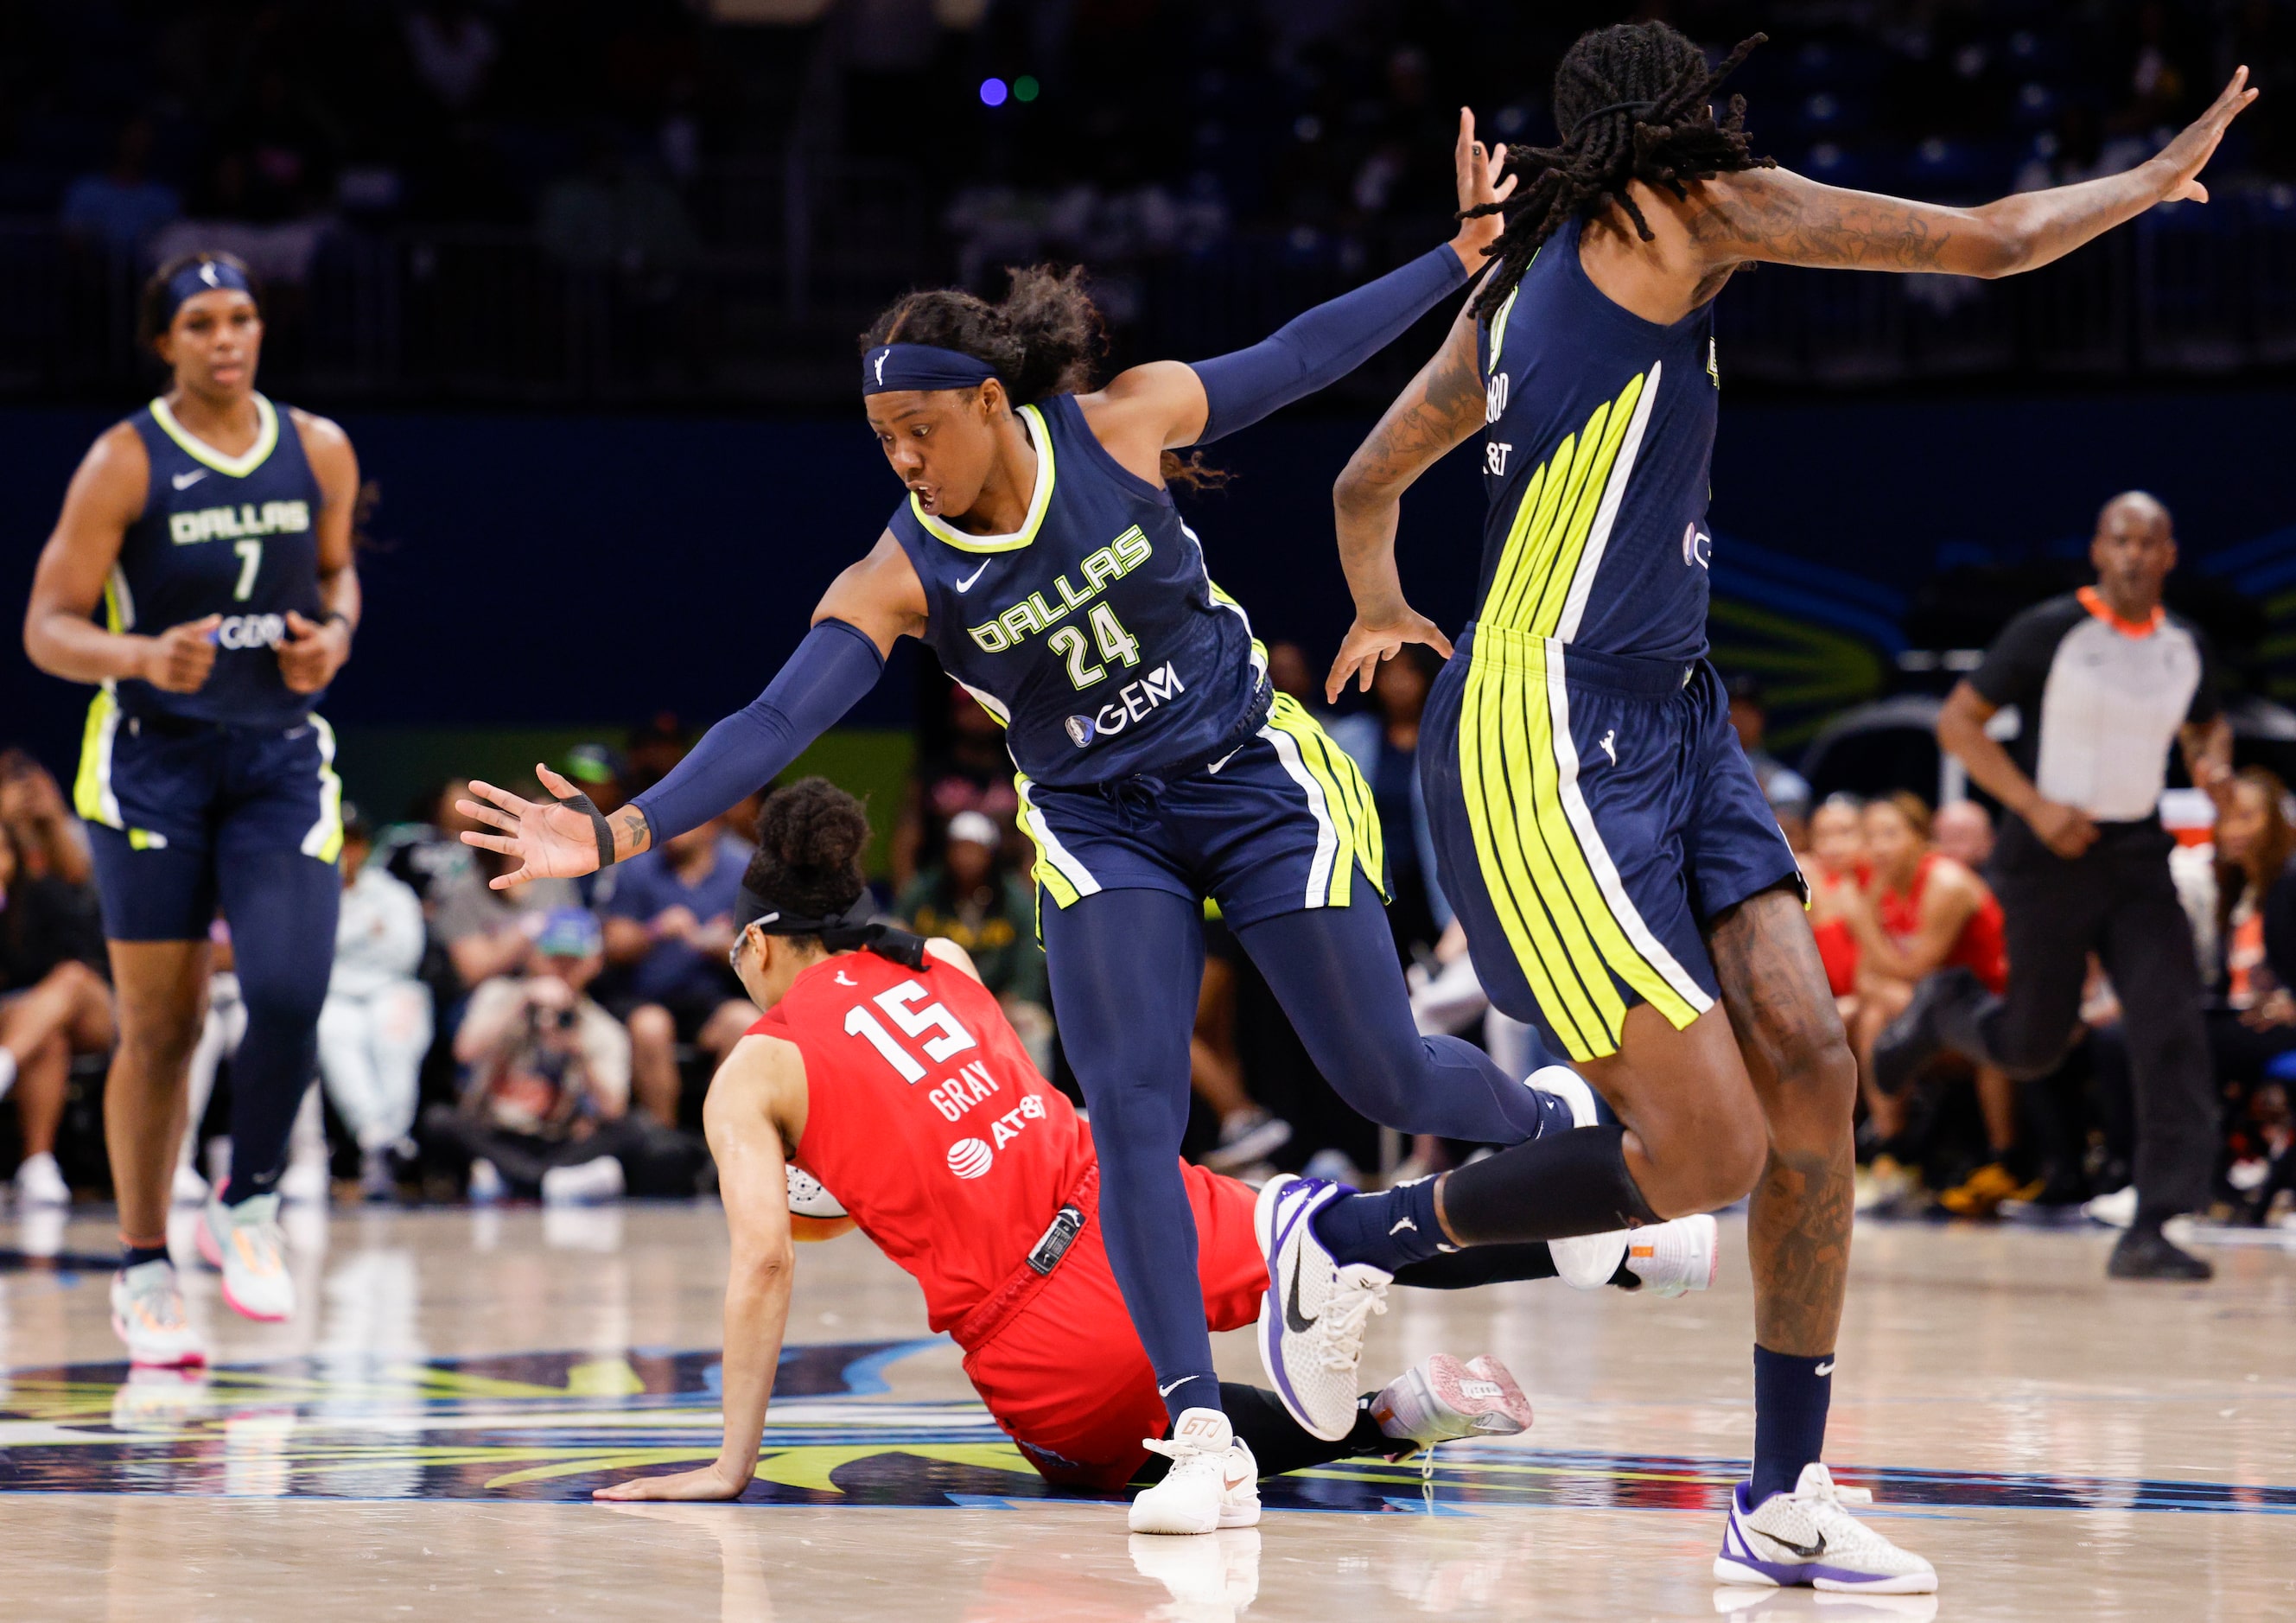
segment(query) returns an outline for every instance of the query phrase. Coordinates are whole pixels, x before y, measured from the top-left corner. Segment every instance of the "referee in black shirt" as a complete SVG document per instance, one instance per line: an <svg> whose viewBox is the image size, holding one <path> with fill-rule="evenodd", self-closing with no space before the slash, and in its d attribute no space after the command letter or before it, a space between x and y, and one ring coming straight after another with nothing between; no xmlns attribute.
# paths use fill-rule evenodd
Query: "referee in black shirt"
<svg viewBox="0 0 2296 1623"><path fill-rule="evenodd" d="M1938 721L1938 740L2007 811L1989 875L2005 911L2010 977L2005 996L1991 997L1965 971L1933 977L1875 1046L1876 1080L1894 1092L1942 1047L2026 1079L2053 1070L2075 1038L2088 954L2098 954L2121 1002L2138 1114L2136 1222L2112 1253L2114 1277L2208 1279L2211 1266L2171 1244L2161 1232L2165 1218L2204 1205L2218 1147L2218 1119L2192 933L2167 864L2171 843L2157 816L2170 742L2180 742L2193 783L2218 797L2230 780L2230 729L2219 711L2211 653L2199 628L2161 606L2161 587L2177 556L2170 514L2152 496L2129 491L2102 509L2089 553L2098 584L2028 609L2006 627L1975 672L1954 689ZM1984 731L1989 717L2014 705L2021 728L2008 750Z"/></svg>

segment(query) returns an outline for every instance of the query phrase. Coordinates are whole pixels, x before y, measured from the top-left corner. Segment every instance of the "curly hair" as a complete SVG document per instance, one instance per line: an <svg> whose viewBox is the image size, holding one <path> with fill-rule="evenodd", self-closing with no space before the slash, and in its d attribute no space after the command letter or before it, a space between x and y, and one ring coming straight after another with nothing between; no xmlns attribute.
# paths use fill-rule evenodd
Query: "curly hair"
<svg viewBox="0 0 2296 1623"><path fill-rule="evenodd" d="M1627 184L1633 178L1684 198L1689 183L1725 173L1774 166L1774 159L1753 156L1743 125L1745 99L1735 94L1718 120L1708 98L1767 37L1759 32L1740 42L1718 67L1710 69L1698 47L1671 26L1657 21L1614 25L1581 35L1558 65L1552 102L1561 140L1556 146L1511 148L1505 167L1521 178L1516 197L1463 212L1461 218L1505 210L1509 220L1499 239L1484 251L1496 262L1472 304L1475 316L1488 319L1505 301L1546 238L1572 219L1596 217L1615 204L1626 213L1644 242L1654 234Z"/></svg>
<svg viewBox="0 0 2296 1623"><path fill-rule="evenodd" d="M824 778L815 775L774 791L762 805L756 831L759 843L745 871L742 884L778 910L800 917L834 918L851 907L867 887L860 859L871 832L863 802ZM819 938L798 938L819 945Z"/></svg>
<svg viewBox="0 0 2296 1623"><path fill-rule="evenodd" d="M860 337L862 354L894 340L930 345L969 355L991 365L1015 405L1033 404L1053 395L1089 391L1108 347L1104 319L1087 290L1082 266L1062 271L1039 265L1008 268L1010 286L1004 299L996 305L963 290L941 289L908 292L882 313ZM1211 488L1226 481L1224 472L1203 464L1197 454L1184 458L1168 450L1160 460L1166 482L1193 488Z"/></svg>

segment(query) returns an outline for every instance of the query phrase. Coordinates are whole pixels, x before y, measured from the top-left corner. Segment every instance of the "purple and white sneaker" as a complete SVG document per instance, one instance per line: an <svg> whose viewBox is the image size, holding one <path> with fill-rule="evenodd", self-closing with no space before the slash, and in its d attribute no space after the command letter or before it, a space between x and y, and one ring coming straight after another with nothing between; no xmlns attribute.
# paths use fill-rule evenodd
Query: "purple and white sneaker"
<svg viewBox="0 0 2296 1623"><path fill-rule="evenodd" d="M1305 1429L1322 1440L1339 1441L1351 1430L1357 1414L1357 1373L1369 1316L1386 1312L1385 1292L1392 1275L1365 1262L1341 1266L1314 1235L1310 1217L1328 1201L1353 1193L1336 1184L1285 1175L1270 1181L1259 1193L1255 1210L1255 1232L1268 1268L1269 1284L1260 1310L1257 1340L1270 1381L1291 1415Z"/></svg>
<svg viewBox="0 0 2296 1623"><path fill-rule="evenodd" d="M1850 1515L1846 1506L1873 1502L1868 1489L1837 1488L1824 1464L1807 1463L1792 1493L1773 1495L1758 1507L1748 1508L1745 1482L1733 1491L1721 1551L1712 1566L1716 1580L1730 1585L1808 1586L1822 1591L1889 1594L1926 1594L1937 1590L1937 1575L1928 1561L1903 1550Z"/></svg>

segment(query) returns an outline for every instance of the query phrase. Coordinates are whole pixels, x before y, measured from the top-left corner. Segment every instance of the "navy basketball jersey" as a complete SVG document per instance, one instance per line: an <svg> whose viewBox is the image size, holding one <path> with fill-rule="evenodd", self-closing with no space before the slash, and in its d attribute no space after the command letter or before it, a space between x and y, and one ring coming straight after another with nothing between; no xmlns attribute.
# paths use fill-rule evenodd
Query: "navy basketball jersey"
<svg viewBox="0 0 2296 1623"><path fill-rule="evenodd" d="M1266 673L1243 611L1210 582L1199 540L1181 520L1168 491L1123 470L1094 436L1073 397L1063 395L1018 408L1038 457L1035 493L1022 529L1010 536L974 536L922 511L913 495L888 524L922 581L930 611L926 639L947 670L1006 725L1009 752L1025 777L1053 787L1083 786L1201 761L1232 736L1252 712Z"/></svg>
<svg viewBox="0 0 2296 1623"><path fill-rule="evenodd" d="M121 707L130 715L160 711L196 719L246 725L294 725L321 697L293 693L282 679L275 648L287 635L285 616L291 610L315 621L322 618L316 543L322 495L291 420L258 393L258 438L244 455L228 456L185 431L161 398L131 418L151 463L144 512L127 529L104 597L110 628L151 634L212 614L221 615L216 660L205 684L195 693L168 693L140 681L119 681L115 686Z"/></svg>
<svg viewBox="0 0 2296 1623"><path fill-rule="evenodd" d="M1579 223L1570 222L1546 242L1505 303L1478 331L1479 357L1488 392L1484 472L1488 504L1476 619L1480 624L1608 653L1685 661L1704 653L1711 539L1705 528L1718 389L1710 303L1671 326L1650 323L1614 302L1595 287L1579 261Z"/></svg>

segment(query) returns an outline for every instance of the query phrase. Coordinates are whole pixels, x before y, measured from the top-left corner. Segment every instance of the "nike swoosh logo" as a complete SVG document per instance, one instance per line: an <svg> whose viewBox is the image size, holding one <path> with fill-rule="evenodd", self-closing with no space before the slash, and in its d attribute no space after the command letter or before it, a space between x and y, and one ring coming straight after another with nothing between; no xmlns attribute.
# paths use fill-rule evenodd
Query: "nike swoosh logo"
<svg viewBox="0 0 2296 1623"><path fill-rule="evenodd" d="M836 972L834 978L837 983L844 986L852 987L857 986L857 982L848 978L842 971Z"/></svg>
<svg viewBox="0 0 2296 1623"><path fill-rule="evenodd" d="M991 561L986 561L969 577L955 583L954 589L960 594L966 593L983 576Z"/></svg>
<svg viewBox="0 0 2296 1623"><path fill-rule="evenodd" d="M1207 769L1208 773L1216 775L1238 754L1244 746L1240 746L1235 750L1209 764Z"/></svg>
<svg viewBox="0 0 2296 1623"><path fill-rule="evenodd" d="M1833 1373L1835 1365L1833 1360L1828 1360L1814 1367L1813 1373L1819 1376L1829 1376Z"/></svg>
<svg viewBox="0 0 2296 1623"><path fill-rule="evenodd" d="M171 483L174 488L179 491L187 488L192 485L207 477L207 470L196 470L184 473L181 473L172 477Z"/></svg>
<svg viewBox="0 0 2296 1623"><path fill-rule="evenodd" d="M1319 1318L1308 1318L1301 1314L1300 1301L1300 1269L1295 1266L1284 1309L1286 1327L1292 1333L1305 1333L1319 1322Z"/></svg>
<svg viewBox="0 0 2296 1623"><path fill-rule="evenodd" d="M1158 1386L1159 1397L1167 1397L1178 1386L1199 1377L1193 1375L1182 1377L1170 1383Z"/></svg>
<svg viewBox="0 0 2296 1623"><path fill-rule="evenodd" d="M1823 1556L1827 1547L1824 1537L1820 1533L1815 1545L1804 1545L1758 1529L1754 1529L1760 1537L1800 1558L1807 1560L1815 1560Z"/></svg>

